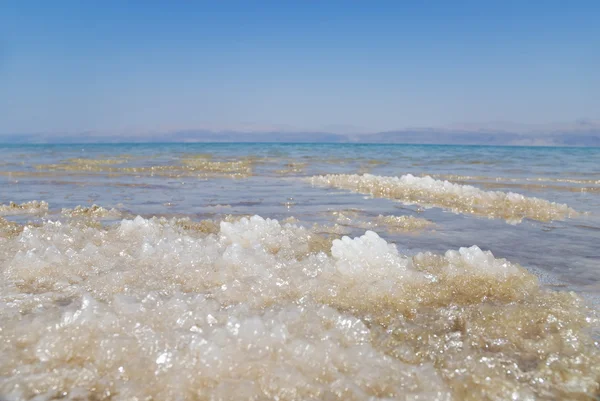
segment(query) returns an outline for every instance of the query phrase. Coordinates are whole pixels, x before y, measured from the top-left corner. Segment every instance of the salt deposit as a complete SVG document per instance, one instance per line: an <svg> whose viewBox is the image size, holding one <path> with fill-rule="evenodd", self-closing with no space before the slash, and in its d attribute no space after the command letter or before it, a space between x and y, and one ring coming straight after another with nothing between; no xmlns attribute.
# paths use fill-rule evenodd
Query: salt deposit
<svg viewBox="0 0 600 401"><path fill-rule="evenodd" d="M48 211L48 203L44 201L32 201L19 204L12 202L11 201L8 205L0 204L0 216L14 215L27 214L42 214Z"/></svg>
<svg viewBox="0 0 600 401"><path fill-rule="evenodd" d="M412 216L404 216L380 215L375 219L375 223L377 227L383 227L389 231L415 231L420 230L434 226L434 223L430 221L425 219Z"/></svg>
<svg viewBox="0 0 600 401"><path fill-rule="evenodd" d="M6 237L10 237L18 235L23 230L23 226L19 224L9 221L1 217L0 218L0 238Z"/></svg>
<svg viewBox="0 0 600 401"><path fill-rule="evenodd" d="M75 164L75 165L92 167L91 166L113 165L125 163L129 161L130 157L120 156L121 157L106 159L102 159L80 158L71 158L65 161L66 163Z"/></svg>
<svg viewBox="0 0 600 401"><path fill-rule="evenodd" d="M77 206L72 209L67 208L63 208L61 212L62 215L70 217L91 218L111 218L115 219L121 217L121 213L117 210L113 208L109 210L95 204L89 207Z"/></svg>
<svg viewBox="0 0 600 401"><path fill-rule="evenodd" d="M488 181L507 182L528 181L564 183L573 184L600 184L600 180L596 179L583 179L567 178L545 177L522 177L516 178L504 177L474 176L451 174L436 174L431 176L437 179L444 179L452 181Z"/></svg>
<svg viewBox="0 0 600 401"><path fill-rule="evenodd" d="M404 232L417 232L436 225L429 220L407 215L398 216L394 215L379 215L372 219L368 215L357 210L337 210L330 213L335 219L336 225L358 228L369 230L382 230L395 233Z"/></svg>
<svg viewBox="0 0 600 401"><path fill-rule="evenodd" d="M399 177L386 177L367 174L362 175L348 174L314 176L308 179L313 185L328 186L368 194L377 197L395 199L408 204L415 204L430 207L438 207L445 208L457 213L464 213L504 219L511 223L518 223L524 218L541 221L560 220L577 215L576 211L566 205L552 202L538 198L525 196L511 192L487 191L468 185L461 185L434 179L428 176L422 177L416 177L410 174Z"/></svg>
<svg viewBox="0 0 600 401"><path fill-rule="evenodd" d="M216 161L212 161L201 158L187 158L182 160L183 165L187 168L196 171L210 173L230 174L239 177L246 177L252 174L252 169L253 161L251 160Z"/></svg>
<svg viewBox="0 0 600 401"><path fill-rule="evenodd" d="M129 158L99 159L72 158L59 163L43 164L38 164L34 166L37 171L30 171L22 174L27 175L38 175L46 173L70 173L91 174L130 175L154 175L170 177L193 176L203 176L210 177L214 176L240 178L252 175L252 167L258 160L252 157L229 160L220 160L214 161L205 155L196 155L182 158L179 164L165 164L146 166L118 166L128 162Z"/></svg>
<svg viewBox="0 0 600 401"><path fill-rule="evenodd" d="M490 399L589 400L599 394L600 352L587 330L598 322L575 294L550 291L541 287L535 277L517 265L472 246L438 255L423 253L409 259L372 230L355 239L346 237L331 241L302 227L256 216L197 228L190 220L139 217L106 227L77 224L77 220L22 226L22 233L0 240L0 395L7 400L149 400L322 399L475 400ZM485 198L496 196L463 188L453 199L460 205L464 190ZM431 200L442 199L430 190L422 190Z"/></svg>

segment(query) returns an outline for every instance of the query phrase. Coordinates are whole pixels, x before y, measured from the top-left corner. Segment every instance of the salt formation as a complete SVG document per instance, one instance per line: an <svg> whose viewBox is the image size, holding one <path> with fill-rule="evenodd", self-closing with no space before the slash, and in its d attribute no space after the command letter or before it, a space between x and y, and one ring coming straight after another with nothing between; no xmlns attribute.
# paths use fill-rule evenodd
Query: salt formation
<svg viewBox="0 0 600 401"><path fill-rule="evenodd" d="M340 174L334 175L313 176L309 180L313 185L328 186L368 194L377 197L395 199L405 203L445 208L457 213L465 213L504 219L512 223L518 223L524 218L541 221L561 220L576 215L576 211L566 205L510 192L506 193L497 191L484 191L474 186L454 184L447 181L436 180L428 176L424 177L416 177L410 174L399 177L387 177L371 175Z"/></svg>
<svg viewBox="0 0 600 401"><path fill-rule="evenodd" d="M23 226L19 224L12 222L0 217L0 238L17 236L23 230Z"/></svg>
<svg viewBox="0 0 600 401"><path fill-rule="evenodd" d="M383 230L394 233L401 232L415 232L435 226L434 223L426 219L405 215L400 216L390 215L379 215L371 220L366 214L356 210L348 209L350 210L336 210L331 213L335 218L336 225L358 228L369 230Z"/></svg>
<svg viewBox="0 0 600 401"><path fill-rule="evenodd" d="M422 218L418 218L413 216L395 216L391 215L385 216L380 214L375 220L376 225L379 227L385 227L389 231L415 231L424 229L430 227L434 225L434 223L428 220Z"/></svg>
<svg viewBox="0 0 600 401"><path fill-rule="evenodd" d="M48 203L44 201L32 201L19 204L11 201L8 205L0 204L0 216L12 215L27 214L39 214L44 213L48 211Z"/></svg>
<svg viewBox="0 0 600 401"><path fill-rule="evenodd" d="M89 207L77 206L73 209L63 208L61 214L65 216L79 218L113 218L115 219L121 217L121 213L117 210L113 208L109 210L95 204Z"/></svg>
<svg viewBox="0 0 600 401"><path fill-rule="evenodd" d="M185 167L194 171L199 171L209 173L215 173L228 174L239 177L246 177L252 175L252 160L215 161L207 160L203 158L186 158L181 161Z"/></svg>
<svg viewBox="0 0 600 401"><path fill-rule="evenodd" d="M213 161L204 155L200 157L187 157L182 159L180 164L173 165L169 164L146 166L114 166L127 162L129 159L70 159L64 162L51 164L39 164L34 166L39 173L50 172L63 172L89 174L87 173L102 173L114 175L154 175L171 177L194 176L218 176L238 178L251 176L252 172L252 167L256 160L249 158L234 160Z"/></svg>
<svg viewBox="0 0 600 401"><path fill-rule="evenodd" d="M122 164L129 161L129 157L121 156L120 157L107 159L82 158L73 158L66 160L67 163L85 167Z"/></svg>
<svg viewBox="0 0 600 401"><path fill-rule="evenodd" d="M453 181L485 181L508 182L517 182L521 181L538 182L550 182L574 184L600 184L600 180L594 179L557 178L555 177L521 177L517 178L501 177L479 176L474 176L450 174L436 174L431 177L439 179L445 179Z"/></svg>
<svg viewBox="0 0 600 401"><path fill-rule="evenodd" d="M519 190L534 191L546 191L550 190L554 191L573 192L600 192L600 186L582 186L582 184L599 184L600 180L583 180L545 177L529 178L514 178L500 177L478 176L468 176L449 174L437 174L431 176L434 178L447 180L460 185L471 183L483 188L515 188Z"/></svg>
<svg viewBox="0 0 600 401"><path fill-rule="evenodd" d="M232 222L220 222L218 229L198 230L188 221L137 217L105 228L49 221L37 227L25 226L19 236L0 240L0 397L4 400L132 400L136 399L177 400L317 399L338 400L391 399L404 400L560 399L589 400L599 393L600 353L587 331L594 318L574 294L545 290L525 269L472 246L440 255L424 253L409 259L371 230L355 239L346 237L327 243L329 255L323 251L323 242L307 229L255 216Z"/></svg>

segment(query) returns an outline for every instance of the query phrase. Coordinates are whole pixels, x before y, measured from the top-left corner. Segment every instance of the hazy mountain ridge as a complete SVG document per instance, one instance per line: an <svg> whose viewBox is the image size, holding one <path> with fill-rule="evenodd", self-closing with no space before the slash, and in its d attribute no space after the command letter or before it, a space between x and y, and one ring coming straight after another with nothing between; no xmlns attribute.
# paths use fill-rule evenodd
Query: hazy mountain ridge
<svg viewBox="0 0 600 401"><path fill-rule="evenodd" d="M200 142L249 143L253 142L282 143L376 143L405 144L438 144L519 146L600 146L600 128L594 125L568 132L546 132L520 133L501 131L478 131L438 129L421 129L392 131L367 134L342 134L323 132L254 132L191 130L145 134L104 134L88 132L77 134L26 134L0 135L0 143L9 144L56 144L79 143L163 143Z"/></svg>

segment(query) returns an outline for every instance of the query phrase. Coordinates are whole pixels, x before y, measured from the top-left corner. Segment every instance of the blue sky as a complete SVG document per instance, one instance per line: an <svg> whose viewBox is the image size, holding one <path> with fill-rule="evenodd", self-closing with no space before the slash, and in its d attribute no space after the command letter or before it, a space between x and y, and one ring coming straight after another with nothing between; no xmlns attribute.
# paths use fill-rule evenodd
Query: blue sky
<svg viewBox="0 0 600 401"><path fill-rule="evenodd" d="M600 1L467 1L320 2L296 1L245 2L57 1L6 1L0 3L0 133L99 132L151 132L184 129L294 130L362 132L419 127L475 126L503 122L542 124L600 118Z"/></svg>

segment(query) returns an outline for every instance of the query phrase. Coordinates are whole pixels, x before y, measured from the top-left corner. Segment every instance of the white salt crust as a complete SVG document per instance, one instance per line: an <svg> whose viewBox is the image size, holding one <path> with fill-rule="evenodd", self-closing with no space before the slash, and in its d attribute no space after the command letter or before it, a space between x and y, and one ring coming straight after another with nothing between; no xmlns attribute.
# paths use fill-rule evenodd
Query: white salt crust
<svg viewBox="0 0 600 401"><path fill-rule="evenodd" d="M535 277L519 267L474 246L438 255L424 253L409 259L371 230L360 237L334 240L325 253L311 250L315 234L301 227L255 216L234 222L221 222L217 235L183 228L176 220L134 218L106 228L59 221L24 227L20 235L0 239L0 399L5 400L259 400L266 399L289 400L311 399L340 400L390 399L406 400L557 399L590 399L597 393L600 374L598 349L586 332L592 318L575 294L551 292L540 287Z"/></svg>
<svg viewBox="0 0 600 401"><path fill-rule="evenodd" d="M376 197L395 199L407 204L415 204L427 207L441 207L457 213L473 214L495 218L501 218L510 223L519 223L524 218L542 221L560 220L575 216L577 212L566 205L548 201L511 192L485 191L470 185L462 185L435 179L429 176L421 177L416 177L410 174L399 177L387 177L368 174L359 175L355 174L332 175L314 176L308 179L313 185L326 186L350 190L355 192L369 194Z"/></svg>

